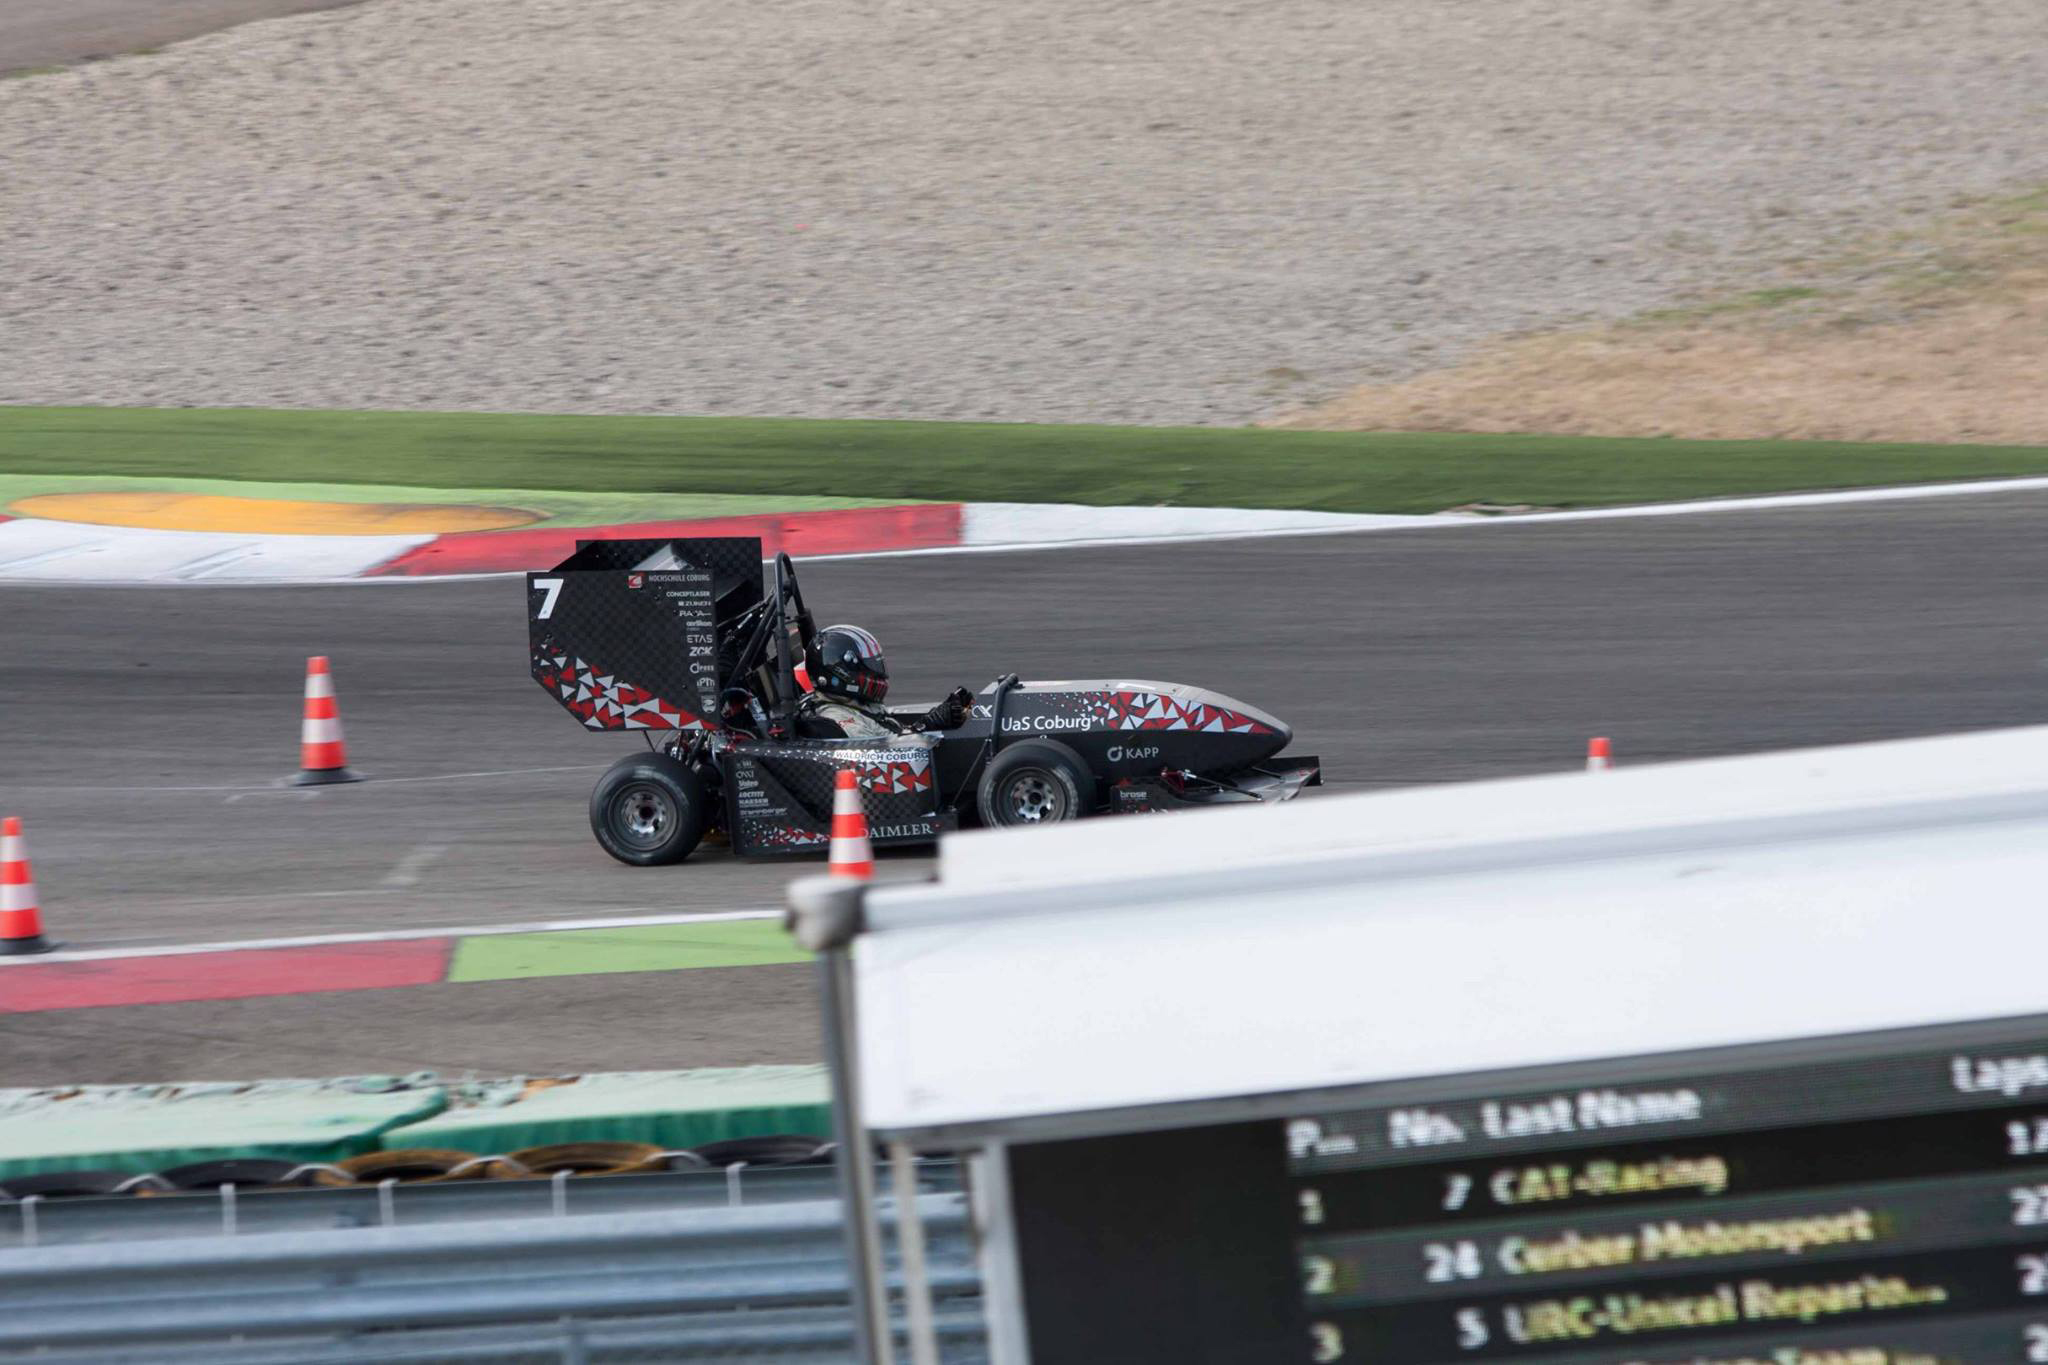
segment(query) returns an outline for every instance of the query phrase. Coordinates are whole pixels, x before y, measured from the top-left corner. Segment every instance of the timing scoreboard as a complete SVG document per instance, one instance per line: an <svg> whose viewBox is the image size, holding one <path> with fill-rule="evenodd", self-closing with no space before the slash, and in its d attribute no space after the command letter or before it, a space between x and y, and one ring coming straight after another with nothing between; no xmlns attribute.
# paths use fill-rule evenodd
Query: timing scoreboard
<svg viewBox="0 0 2048 1365"><path fill-rule="evenodd" d="M1505 1361L1558 1365L2022 1365L2048 1361L2048 927L2048 726L2022 730L1334 798L1279 809L969 835L942 845L937 883L874 888L854 958L862 1122L887 1139L972 1154L990 1338L997 1365L1421 1365Z"/></svg>
<svg viewBox="0 0 2048 1365"><path fill-rule="evenodd" d="M1427 1365L1514 1360L1550 1365L1998 1365L2048 1360L2048 1015L1376 1087L1368 1102L1229 1123L1009 1145L1006 1156L1031 1360L1043 1362L1294 1362L1301 1365Z"/></svg>

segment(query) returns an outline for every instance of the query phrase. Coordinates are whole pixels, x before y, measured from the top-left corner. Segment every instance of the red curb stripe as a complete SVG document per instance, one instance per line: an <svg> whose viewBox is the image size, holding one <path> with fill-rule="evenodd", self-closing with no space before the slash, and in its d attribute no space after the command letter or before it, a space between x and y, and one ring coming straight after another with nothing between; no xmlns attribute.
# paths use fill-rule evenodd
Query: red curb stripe
<svg viewBox="0 0 2048 1365"><path fill-rule="evenodd" d="M949 547L961 544L963 509L957 502L870 508L857 508L611 525L447 534L407 552L370 571L371 576L410 576L543 569L572 554L578 539L760 536L765 556L782 551L801 556Z"/></svg>
<svg viewBox="0 0 2048 1365"><path fill-rule="evenodd" d="M454 940L444 938L282 949L245 950L11 967L0 973L0 1014L318 993L435 984L445 979Z"/></svg>

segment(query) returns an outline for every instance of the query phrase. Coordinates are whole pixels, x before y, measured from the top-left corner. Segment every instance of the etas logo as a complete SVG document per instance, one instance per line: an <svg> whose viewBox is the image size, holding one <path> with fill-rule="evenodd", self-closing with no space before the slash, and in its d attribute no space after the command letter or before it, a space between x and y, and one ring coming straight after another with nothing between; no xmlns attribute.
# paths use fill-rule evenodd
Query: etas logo
<svg viewBox="0 0 2048 1365"><path fill-rule="evenodd" d="M1121 761L1140 761L1159 757L1160 750L1157 746L1142 748L1113 745L1106 752L1107 761L1113 763Z"/></svg>

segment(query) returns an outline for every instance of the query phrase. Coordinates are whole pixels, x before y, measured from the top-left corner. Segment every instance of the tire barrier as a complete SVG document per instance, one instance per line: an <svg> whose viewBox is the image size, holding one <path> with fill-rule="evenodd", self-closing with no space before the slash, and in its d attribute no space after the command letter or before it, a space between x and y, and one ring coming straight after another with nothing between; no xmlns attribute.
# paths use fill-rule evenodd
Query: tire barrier
<svg viewBox="0 0 2048 1365"><path fill-rule="evenodd" d="M370 1153L333 1163L242 1157L192 1162L157 1172L138 1173L108 1169L59 1169L19 1175L0 1182L0 1203L93 1197L216 1195L225 1187L247 1192L362 1186L432 1185L473 1180L530 1180L566 1176L577 1178L708 1172L712 1170L830 1166L835 1145L812 1135L775 1134L714 1142L697 1149L665 1149L655 1144L599 1141L552 1144L501 1154L481 1154L453 1149L397 1149Z"/></svg>
<svg viewBox="0 0 2048 1365"><path fill-rule="evenodd" d="M700 1169L695 1152L713 1143L757 1136L829 1133L831 1104L821 1067L757 1066L446 1082L429 1073L308 1080L0 1089L0 1181L64 1170L160 1174L200 1162L260 1160L286 1163L266 1170L279 1177L302 1166L321 1166L289 1177L289 1182L344 1186L360 1181L487 1180L527 1171L506 1155L564 1143L628 1143L636 1146L606 1151L599 1170L644 1162L649 1169ZM198 1182L254 1190L269 1179L252 1167L229 1167Z"/></svg>
<svg viewBox="0 0 2048 1365"><path fill-rule="evenodd" d="M743 1163L751 1167L773 1167L828 1164L832 1159L832 1144L816 1137L780 1134L740 1138L706 1144L696 1149L696 1154L714 1167L724 1168Z"/></svg>
<svg viewBox="0 0 2048 1365"><path fill-rule="evenodd" d="M57 1170L20 1176L0 1182L0 1194L11 1200L20 1201L32 1198L57 1199L171 1192L175 1188L160 1176L153 1173L137 1174L131 1172L97 1169Z"/></svg>
<svg viewBox="0 0 2048 1365"><path fill-rule="evenodd" d="M334 1174L318 1181L321 1185L330 1187L361 1183L376 1184L391 1178L409 1184L425 1184L456 1180L487 1178L493 1173L489 1163L480 1164L476 1153L451 1149L402 1148L369 1153L339 1162L332 1169Z"/></svg>
<svg viewBox="0 0 2048 1365"><path fill-rule="evenodd" d="M507 1172L508 1178L553 1175L564 1171L580 1175L612 1175L641 1173L663 1169L663 1161L669 1154L656 1144L598 1141L561 1143L522 1149L509 1154L509 1160L520 1168L516 1174Z"/></svg>
<svg viewBox="0 0 2048 1365"><path fill-rule="evenodd" d="M338 1168L322 1163L306 1163L274 1158L229 1158L192 1162L156 1173L175 1190L213 1191L223 1186L251 1189L294 1188L315 1183L318 1177L336 1172Z"/></svg>
<svg viewBox="0 0 2048 1365"><path fill-rule="evenodd" d="M822 1068L811 1066L759 1066L659 1072L592 1073L569 1079L523 1078L470 1082L450 1086L444 1111L382 1131L379 1147L451 1148L483 1153L503 1153L555 1143L595 1140L640 1142L671 1150L699 1150L714 1142L763 1134L829 1133L831 1121L829 1090Z"/></svg>

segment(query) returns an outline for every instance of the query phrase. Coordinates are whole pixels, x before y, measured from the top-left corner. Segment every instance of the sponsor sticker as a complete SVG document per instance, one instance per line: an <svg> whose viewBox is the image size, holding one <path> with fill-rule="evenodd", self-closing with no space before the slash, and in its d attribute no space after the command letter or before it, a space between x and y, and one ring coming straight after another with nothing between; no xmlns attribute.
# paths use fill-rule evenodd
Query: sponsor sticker
<svg viewBox="0 0 2048 1365"><path fill-rule="evenodd" d="M1003 717L1002 728L1005 732L1039 732L1051 730L1085 730L1095 728L1097 723L1094 717L1086 715L1079 716Z"/></svg>

